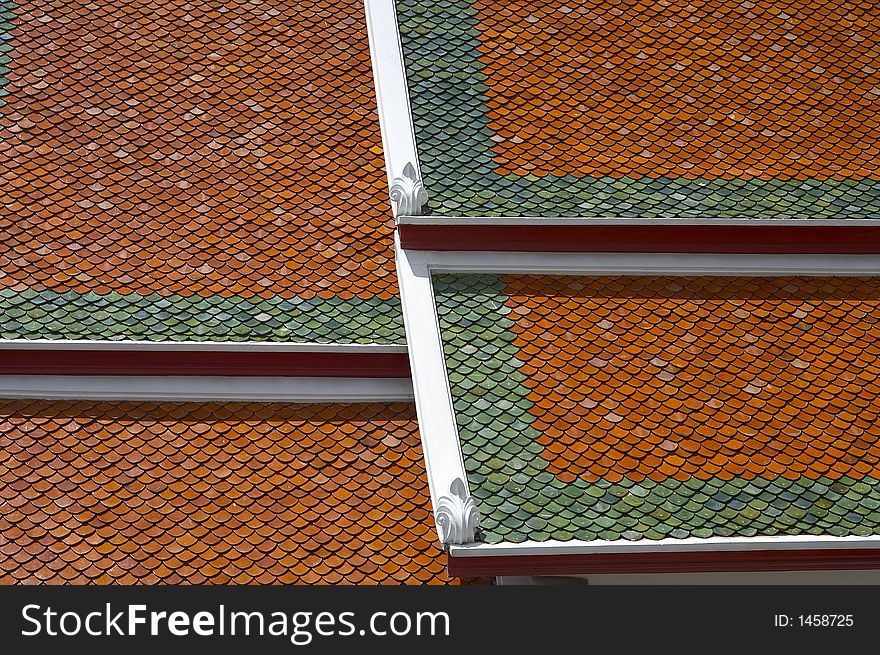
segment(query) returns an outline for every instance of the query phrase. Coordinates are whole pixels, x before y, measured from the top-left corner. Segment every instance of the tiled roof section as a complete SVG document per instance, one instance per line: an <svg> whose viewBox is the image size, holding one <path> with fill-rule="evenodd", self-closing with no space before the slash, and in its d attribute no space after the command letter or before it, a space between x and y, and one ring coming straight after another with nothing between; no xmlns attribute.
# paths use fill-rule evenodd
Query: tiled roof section
<svg viewBox="0 0 880 655"><path fill-rule="evenodd" d="M3 332L16 337L223 340L212 321L228 324L231 338L274 341L403 342L392 255L392 227L362 2L313 0L261 3L249 0L210 0L202 3L116 0L24 2L3 5L8 33L0 35L7 75L5 106L0 111L0 197L2 201L0 267L3 308L27 312L26 320L2 324ZM58 322L46 316L62 306L84 308L89 320ZM345 325L362 321L372 328L366 336L350 332ZM153 310L158 296L169 299L162 310ZM153 333L143 321L160 323Z"/></svg>
<svg viewBox="0 0 880 655"><path fill-rule="evenodd" d="M280 584L448 584L443 553L437 544L414 410L406 404L303 405L25 401L0 402L0 495L4 507L0 520L0 583L19 583Z"/></svg>
<svg viewBox="0 0 880 655"><path fill-rule="evenodd" d="M67 339L177 341L249 341L347 343L403 343L405 339L398 299L322 297L316 295L287 298L276 296L269 298L213 295L205 297L155 293L139 294L59 292L29 288L19 292L13 289L0 289L0 338L16 339Z"/></svg>
<svg viewBox="0 0 880 655"><path fill-rule="evenodd" d="M779 178L785 179L880 178L877 111L880 107L880 73L877 69L876 7L868 2L833 3L817 0L759 0L745 4L720 1L657 3L594 1L573 8L568 3L515 0L500 11L496 1L476 4L488 74L490 127L501 137L493 150L500 174L561 174L626 177ZM527 26L512 35L504 35L524 18Z"/></svg>
<svg viewBox="0 0 880 655"><path fill-rule="evenodd" d="M6 93L4 88L8 80L9 66L10 58L8 53L11 48L7 43L10 37L9 32L12 27L11 19L14 17L14 10L16 3L12 0L0 0L0 108L5 104L4 94Z"/></svg>
<svg viewBox="0 0 880 655"><path fill-rule="evenodd" d="M435 276L434 285L449 378L469 486L478 500L487 542L559 539L612 540L805 534L839 536L880 534L880 281L876 278L575 277L515 275L443 275Z"/></svg>
<svg viewBox="0 0 880 655"><path fill-rule="evenodd" d="M445 215L518 216L880 218L880 9L870 0L825 3L819 0L731 2L720 0L655 4L631 1L590 0L573 4L559 1L400 0L398 9L422 171L429 191L429 213Z"/></svg>

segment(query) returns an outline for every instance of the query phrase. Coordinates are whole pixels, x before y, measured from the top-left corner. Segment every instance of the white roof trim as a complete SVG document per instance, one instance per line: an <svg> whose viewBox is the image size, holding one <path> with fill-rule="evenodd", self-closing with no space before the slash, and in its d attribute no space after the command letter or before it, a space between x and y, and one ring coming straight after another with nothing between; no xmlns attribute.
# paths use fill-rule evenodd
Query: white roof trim
<svg viewBox="0 0 880 655"><path fill-rule="evenodd" d="M162 341L116 341L100 340L0 339L0 349L67 350L145 351L173 351L276 352L329 353L407 353L407 345L399 344L386 345L378 344L336 344L281 342L202 342L182 341L178 342Z"/></svg>
<svg viewBox="0 0 880 655"><path fill-rule="evenodd" d="M556 541L489 544L450 545L449 554L456 557L471 557L529 555L555 556L612 553L675 552L774 550L824 550L866 548L880 548L880 536L854 536L840 537L801 535L788 536L767 536L700 539L696 538L629 541Z"/></svg>
<svg viewBox="0 0 880 655"><path fill-rule="evenodd" d="M429 251L403 250L397 237L395 243L396 257L417 410L433 506L437 508L449 506L451 494L459 497L461 507L467 507L469 494L443 352L431 281L432 272L470 272L640 275L644 274L758 276L797 275L880 275L880 255L772 254L552 253ZM823 538L819 537L765 537L759 538L666 540L635 542L552 542L490 545L473 543L462 545L446 539L450 554L457 556L548 554L564 553L631 552L686 549L703 550L785 548L806 548L871 547L880 546L880 537ZM458 480L464 481L464 497L453 492ZM450 531L440 529L441 543ZM462 516L459 523L469 526L468 517Z"/></svg>
<svg viewBox="0 0 880 655"><path fill-rule="evenodd" d="M822 276L831 275L880 275L880 255L800 254L715 254L693 253L560 253L538 252L432 251L408 251L408 256L412 263L438 272L527 273L639 275L645 274L759 276L798 275Z"/></svg>
<svg viewBox="0 0 880 655"><path fill-rule="evenodd" d="M392 204L395 217L399 212L416 213L424 202L424 190L421 185L421 175L411 114L403 54L399 36L395 0L365 0L365 6L373 72L389 190L396 188L405 196L403 202L397 194Z"/></svg>
<svg viewBox="0 0 880 655"><path fill-rule="evenodd" d="M412 384L408 379L388 378L254 377L198 376L67 376L45 375L0 375L0 398L29 399L103 400L205 401L308 402L411 402L413 398Z"/></svg>
<svg viewBox="0 0 880 655"><path fill-rule="evenodd" d="M396 236L395 241L396 262L409 350L417 413L433 508L440 512L435 522L440 542L473 541L473 532L478 526L478 517L471 513L472 502L467 487L466 478L445 367L429 272L422 259L402 250Z"/></svg>
<svg viewBox="0 0 880 655"><path fill-rule="evenodd" d="M880 219L770 219L689 217L685 218L675 217L640 218L600 217L463 217L434 216L399 216L398 224L431 225L555 225L675 225L780 226L827 227L831 226L870 227L880 226Z"/></svg>

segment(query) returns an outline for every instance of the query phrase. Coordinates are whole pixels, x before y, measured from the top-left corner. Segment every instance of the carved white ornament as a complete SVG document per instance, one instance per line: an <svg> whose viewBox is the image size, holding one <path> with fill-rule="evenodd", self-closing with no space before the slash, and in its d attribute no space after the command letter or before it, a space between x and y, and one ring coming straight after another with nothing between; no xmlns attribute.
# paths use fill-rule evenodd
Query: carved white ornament
<svg viewBox="0 0 880 655"><path fill-rule="evenodd" d="M429 198L422 182L418 179L413 163L407 163L404 168L402 176L395 178L391 187L391 199L396 203L398 216L421 216L422 208Z"/></svg>
<svg viewBox="0 0 880 655"><path fill-rule="evenodd" d="M479 514L472 497L467 494L465 485L461 478L456 478L450 486L450 494L440 497L437 504L436 519L441 537L441 541L444 545L453 544L462 544L474 542L479 522Z"/></svg>

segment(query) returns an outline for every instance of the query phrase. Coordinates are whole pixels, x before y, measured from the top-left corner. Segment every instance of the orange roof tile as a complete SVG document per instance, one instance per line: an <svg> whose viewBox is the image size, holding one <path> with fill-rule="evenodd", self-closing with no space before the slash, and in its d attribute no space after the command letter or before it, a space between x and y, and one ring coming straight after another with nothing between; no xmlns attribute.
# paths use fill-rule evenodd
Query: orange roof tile
<svg viewBox="0 0 880 655"><path fill-rule="evenodd" d="M573 6L565 2L517 0L503 4L489 1L474 2L486 72L488 119L498 138L494 150L498 173L649 177L754 178L775 179L880 178L880 120L880 73L877 69L876 15L870 2L827 3L820 0L758 0L746 3L722 0L658 3L591 0Z"/></svg>
<svg viewBox="0 0 880 655"><path fill-rule="evenodd" d="M880 280L869 278L576 278L508 275L507 306L514 310L513 334L532 407L531 411L552 472L590 479L677 479L721 477L862 477L868 473L880 479L880 368ZM608 461L608 472L601 476L592 468L597 460ZM663 462L675 469L670 475L658 470Z"/></svg>
<svg viewBox="0 0 880 655"><path fill-rule="evenodd" d="M12 21L10 63L0 146L4 239L0 264L4 286L86 291L258 296L313 294L390 298L395 292L390 246L391 223L362 3L319 0L274 3L271 7L242 0L221 0L209 3L107 0L93 1L18 2Z"/></svg>
<svg viewBox="0 0 880 655"><path fill-rule="evenodd" d="M0 518L0 583L253 583L442 584L450 582L436 537L413 407L402 404L323 405L18 401L0 401L0 496L5 509Z"/></svg>

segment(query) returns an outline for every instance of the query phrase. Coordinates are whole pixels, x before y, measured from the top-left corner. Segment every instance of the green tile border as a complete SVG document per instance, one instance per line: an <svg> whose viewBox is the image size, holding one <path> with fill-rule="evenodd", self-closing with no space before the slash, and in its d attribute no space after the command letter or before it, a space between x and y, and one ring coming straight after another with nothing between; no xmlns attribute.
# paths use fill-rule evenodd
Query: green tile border
<svg viewBox="0 0 880 655"><path fill-rule="evenodd" d="M788 535L868 536L880 534L880 480L872 478L810 479L732 479L641 481L564 482L548 471L529 410L532 406L520 367L502 278L496 275L435 274L433 284L448 377L468 483L480 511L483 540L489 543L558 540L641 540Z"/></svg>
<svg viewBox="0 0 880 655"><path fill-rule="evenodd" d="M590 178L571 176L501 176L493 171L492 133L486 114L486 75L479 60L476 13L470 0L397 0L398 19L421 169L429 196L427 214L450 216L643 217L757 218L832 218L837 219L880 218L880 181L860 180L710 180L675 178Z"/></svg>
<svg viewBox="0 0 880 655"><path fill-rule="evenodd" d="M21 292L3 288L0 292L0 339L10 339L194 341L211 342L303 342L349 344L405 344L405 336L399 299L283 298L244 298L240 297L120 294L106 294L26 290Z"/></svg>

